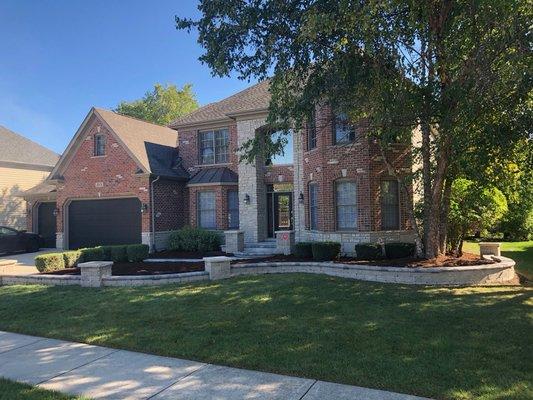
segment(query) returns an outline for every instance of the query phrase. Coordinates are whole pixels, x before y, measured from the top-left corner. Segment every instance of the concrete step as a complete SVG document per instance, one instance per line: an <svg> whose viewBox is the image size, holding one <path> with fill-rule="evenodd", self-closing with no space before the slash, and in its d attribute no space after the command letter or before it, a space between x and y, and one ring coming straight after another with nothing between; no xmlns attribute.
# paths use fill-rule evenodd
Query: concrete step
<svg viewBox="0 0 533 400"><path fill-rule="evenodd" d="M245 243L244 246L246 248L276 248L276 242L274 241L263 241L265 242L249 243Z"/></svg>

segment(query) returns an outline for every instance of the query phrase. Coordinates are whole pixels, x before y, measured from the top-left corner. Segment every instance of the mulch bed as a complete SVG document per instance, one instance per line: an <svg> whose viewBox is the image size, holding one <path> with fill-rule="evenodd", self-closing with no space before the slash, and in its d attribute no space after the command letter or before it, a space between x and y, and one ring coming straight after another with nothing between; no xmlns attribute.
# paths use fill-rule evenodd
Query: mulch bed
<svg viewBox="0 0 533 400"><path fill-rule="evenodd" d="M167 250L169 251L164 251L158 252L151 254L149 258L154 259L182 259L180 258L187 259L200 259L200 261L203 257L224 256L233 256L233 254L220 251L204 252L187 252L173 251Z"/></svg>
<svg viewBox="0 0 533 400"><path fill-rule="evenodd" d="M145 262L133 263L117 263L112 266L112 275L155 275L187 272L200 271L204 271L204 264L203 260L198 262L179 263L163 262L153 262L149 263ZM70 268L47 273L44 273L48 275L80 275L80 268Z"/></svg>
<svg viewBox="0 0 533 400"><path fill-rule="evenodd" d="M346 257L339 257L335 262L352 265L388 266L412 268L452 267L465 266L471 266L487 264L491 264L495 261L482 259L477 255L465 253L460 258L449 256L444 256L429 260L414 258L387 259L373 260L362 260ZM274 256L244 260L238 260L231 263L235 265L266 262L305 262L314 261L311 259L299 258L295 256L276 255Z"/></svg>

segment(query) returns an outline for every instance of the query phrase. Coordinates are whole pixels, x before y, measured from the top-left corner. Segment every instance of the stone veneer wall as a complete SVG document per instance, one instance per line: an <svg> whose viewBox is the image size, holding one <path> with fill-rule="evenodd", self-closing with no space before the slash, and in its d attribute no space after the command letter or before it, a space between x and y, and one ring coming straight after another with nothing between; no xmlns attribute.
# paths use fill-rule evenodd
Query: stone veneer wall
<svg viewBox="0 0 533 400"><path fill-rule="evenodd" d="M304 235L306 223L306 217L305 204L300 204L299 197L301 193L306 199L307 195L304 182L304 177L303 158L304 154L303 147L303 133L295 133L293 136L293 155L294 165L293 172L294 178L293 185L294 183L293 204L293 222L295 234L295 241L305 241L307 240Z"/></svg>

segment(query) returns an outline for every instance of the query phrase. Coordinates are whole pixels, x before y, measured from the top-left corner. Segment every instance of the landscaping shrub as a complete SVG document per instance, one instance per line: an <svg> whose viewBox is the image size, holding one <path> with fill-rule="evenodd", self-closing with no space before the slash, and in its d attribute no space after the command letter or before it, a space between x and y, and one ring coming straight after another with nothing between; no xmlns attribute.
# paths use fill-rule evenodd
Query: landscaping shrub
<svg viewBox="0 0 533 400"><path fill-rule="evenodd" d="M199 252L216 251L220 249L221 239L219 233L199 228L185 227L179 230L171 232L169 238L169 250L189 252Z"/></svg>
<svg viewBox="0 0 533 400"><path fill-rule="evenodd" d="M80 262L81 258L81 251L76 250L74 251L67 251L62 253L62 254L64 261L65 268L74 268Z"/></svg>
<svg viewBox="0 0 533 400"><path fill-rule="evenodd" d="M104 256L103 260L107 261L111 261L112 254L111 256L112 248L115 247L110 245L107 245L103 246L99 246L102 250L104 254Z"/></svg>
<svg viewBox="0 0 533 400"><path fill-rule="evenodd" d="M116 246L111 246L110 253L110 260L114 262L128 262L127 247L126 245L118 245Z"/></svg>
<svg viewBox="0 0 533 400"><path fill-rule="evenodd" d="M356 244L355 246L356 258L364 260L371 260L378 259L382 257L382 250L381 245L373 243L365 243L363 244Z"/></svg>
<svg viewBox="0 0 533 400"><path fill-rule="evenodd" d="M80 249L82 262L100 261L104 260L105 256L104 251L102 247L93 247L95 248L90 248Z"/></svg>
<svg viewBox="0 0 533 400"><path fill-rule="evenodd" d="M396 243L385 243L385 251L386 257L390 259L399 258L413 257L415 254L416 247L414 243L405 243L400 242Z"/></svg>
<svg viewBox="0 0 533 400"><path fill-rule="evenodd" d="M135 245L130 245L126 246L127 257L129 262L140 262L147 258L149 254L149 246L144 244L133 244Z"/></svg>
<svg viewBox="0 0 533 400"><path fill-rule="evenodd" d="M65 260L62 253L49 253L41 255L35 257L35 266L39 272L50 272L60 270L65 268Z"/></svg>
<svg viewBox="0 0 533 400"><path fill-rule="evenodd" d="M312 255L314 260L321 261L335 260L340 254L341 244L338 242L329 242L312 242Z"/></svg>
<svg viewBox="0 0 533 400"><path fill-rule="evenodd" d="M295 244L294 249L294 254L296 257L303 258L311 258L313 257L312 248L312 242L300 242Z"/></svg>

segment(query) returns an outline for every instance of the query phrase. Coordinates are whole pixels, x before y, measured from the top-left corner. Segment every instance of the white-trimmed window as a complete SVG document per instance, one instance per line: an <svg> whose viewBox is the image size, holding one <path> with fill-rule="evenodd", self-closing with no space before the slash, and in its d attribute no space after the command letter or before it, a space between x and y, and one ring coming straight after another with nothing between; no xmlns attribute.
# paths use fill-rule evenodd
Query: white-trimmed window
<svg viewBox="0 0 533 400"><path fill-rule="evenodd" d="M346 114L344 113L339 113L335 115L333 126L334 136L334 144L345 144L350 143L355 141L356 134L354 125L350 123Z"/></svg>
<svg viewBox="0 0 533 400"><path fill-rule="evenodd" d="M400 209L399 196L399 186L397 180L383 180L380 185L381 201L381 226L382 230L398 230L400 227L400 214L399 207Z"/></svg>
<svg viewBox="0 0 533 400"><path fill-rule="evenodd" d="M315 182L313 182L308 184L309 200L309 226L311 230L318 230L318 184Z"/></svg>
<svg viewBox="0 0 533 400"><path fill-rule="evenodd" d="M229 160L229 133L228 129L218 129L220 130L215 130L199 132L198 140L199 148L199 164L216 164L227 163Z"/></svg>
<svg viewBox="0 0 533 400"><path fill-rule="evenodd" d="M206 191L202 192L197 192L197 206L198 226L202 228L209 229L216 229L216 195L214 191Z"/></svg>
<svg viewBox="0 0 533 400"><path fill-rule="evenodd" d="M231 190L227 192L228 216L228 229L239 229L239 207L238 190Z"/></svg>
<svg viewBox="0 0 533 400"><path fill-rule="evenodd" d="M94 136L94 156L104 156L106 152L106 136L102 134L98 134Z"/></svg>
<svg viewBox="0 0 533 400"><path fill-rule="evenodd" d="M357 206L356 183L352 181L340 181L335 184L336 190L336 214L337 230L355 230L357 227Z"/></svg>

